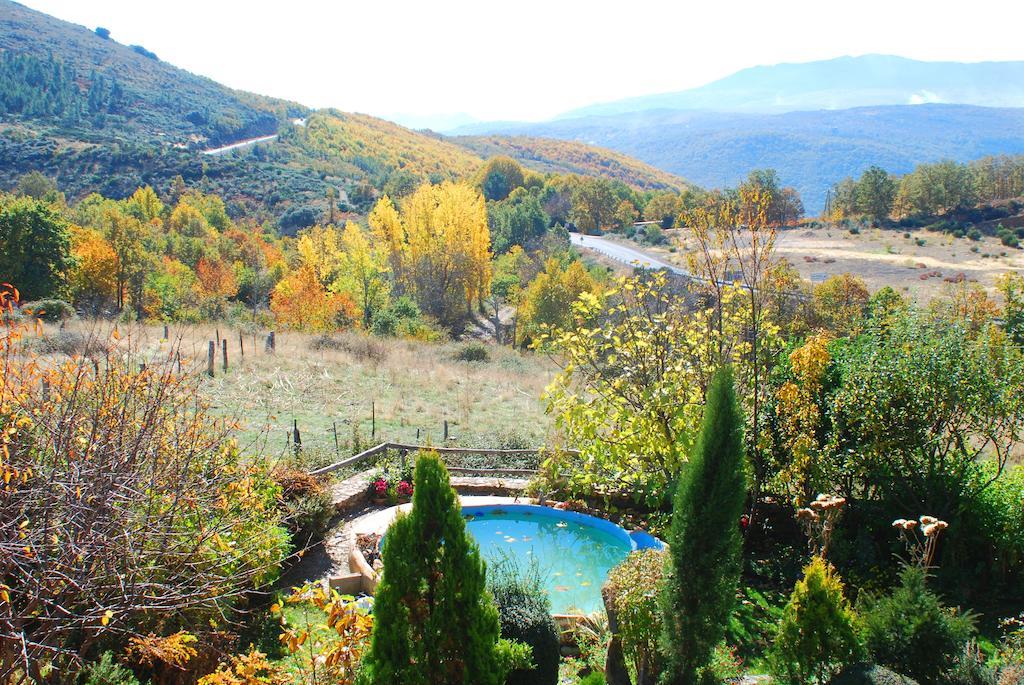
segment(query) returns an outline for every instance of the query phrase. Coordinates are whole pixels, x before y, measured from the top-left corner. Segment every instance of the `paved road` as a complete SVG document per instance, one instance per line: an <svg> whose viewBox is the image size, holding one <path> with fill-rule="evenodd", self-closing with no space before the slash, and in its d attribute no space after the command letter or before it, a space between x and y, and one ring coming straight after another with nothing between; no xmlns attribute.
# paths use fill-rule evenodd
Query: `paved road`
<svg viewBox="0 0 1024 685"><path fill-rule="evenodd" d="M221 155L236 149L239 149L263 142L268 142L277 139L278 134L271 135L247 139L227 145L202 151L202 154L215 156Z"/></svg>
<svg viewBox="0 0 1024 685"><path fill-rule="evenodd" d="M571 233L570 237L573 245L595 251L612 259L628 265L636 266L648 269L665 269L679 275L688 276L689 272L676 266L671 265L636 249L596 236L586 236L576 233Z"/></svg>

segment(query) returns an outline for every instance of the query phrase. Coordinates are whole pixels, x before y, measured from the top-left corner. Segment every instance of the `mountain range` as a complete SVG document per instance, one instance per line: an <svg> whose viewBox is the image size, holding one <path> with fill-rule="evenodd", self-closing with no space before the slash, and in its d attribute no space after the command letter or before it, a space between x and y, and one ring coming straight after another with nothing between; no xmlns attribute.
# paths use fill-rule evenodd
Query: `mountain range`
<svg viewBox="0 0 1024 685"><path fill-rule="evenodd" d="M873 164L897 174L909 172L916 164L947 159L966 161L987 155L1024 153L1024 62L923 62L882 54L805 63L754 67L698 88L593 105L565 113L549 121L534 123L475 123L448 132L453 135L541 136L582 142L615 150L706 187L734 186L754 168L776 168L783 182L798 188L809 214L822 210L829 186L849 175L856 176Z"/></svg>

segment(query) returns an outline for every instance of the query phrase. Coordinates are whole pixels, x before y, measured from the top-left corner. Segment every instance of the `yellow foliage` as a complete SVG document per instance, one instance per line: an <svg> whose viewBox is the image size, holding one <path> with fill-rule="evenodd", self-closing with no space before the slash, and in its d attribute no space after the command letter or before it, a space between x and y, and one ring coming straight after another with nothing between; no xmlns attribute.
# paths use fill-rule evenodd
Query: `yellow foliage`
<svg viewBox="0 0 1024 685"><path fill-rule="evenodd" d="M266 655L252 648L246 655L232 655L227 664L221 664L216 671L199 679L198 685L286 685L291 682L291 678L284 668L267 660Z"/></svg>

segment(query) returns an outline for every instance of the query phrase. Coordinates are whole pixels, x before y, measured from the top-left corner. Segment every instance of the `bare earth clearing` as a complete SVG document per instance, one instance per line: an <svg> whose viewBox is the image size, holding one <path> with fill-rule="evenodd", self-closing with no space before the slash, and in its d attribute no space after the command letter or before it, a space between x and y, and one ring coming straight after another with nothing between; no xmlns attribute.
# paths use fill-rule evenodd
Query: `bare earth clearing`
<svg viewBox="0 0 1024 685"><path fill-rule="evenodd" d="M901 229L864 229L858 236L842 229L821 227L788 229L778 232L777 255L789 260L803 278L819 282L830 276L847 272L861 276L872 291L888 285L920 301L927 301L943 294L951 281L963 274L964 280L977 283L991 290L999 273L1024 270L1024 251L1004 246L996 238L987 236L976 242L942 233L923 230L909 231L909 239ZM604 238L629 245L669 263L686 267L685 251L693 247L683 228L666 231L677 251L671 252L668 246L655 247L643 246L613 234L606 234Z"/></svg>

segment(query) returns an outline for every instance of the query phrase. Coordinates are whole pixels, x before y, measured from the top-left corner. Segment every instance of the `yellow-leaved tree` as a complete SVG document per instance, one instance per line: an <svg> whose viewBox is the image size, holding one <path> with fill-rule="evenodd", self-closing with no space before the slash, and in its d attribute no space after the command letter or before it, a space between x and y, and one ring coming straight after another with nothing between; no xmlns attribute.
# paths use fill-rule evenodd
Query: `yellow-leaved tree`
<svg viewBox="0 0 1024 685"><path fill-rule="evenodd" d="M474 302L482 307L484 297L488 294L491 277L490 237L484 200L478 190L466 184L445 182L438 185L424 184L405 200L399 214L387 197L381 199L370 215L370 225L386 249L397 281L402 291L412 294L423 311L446 324L455 323L472 310Z"/></svg>

